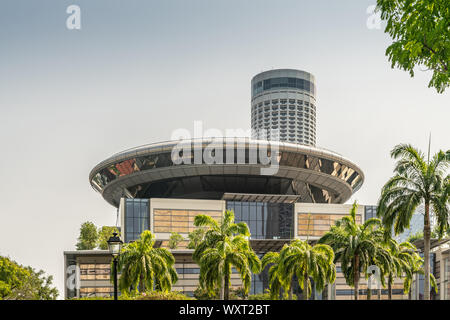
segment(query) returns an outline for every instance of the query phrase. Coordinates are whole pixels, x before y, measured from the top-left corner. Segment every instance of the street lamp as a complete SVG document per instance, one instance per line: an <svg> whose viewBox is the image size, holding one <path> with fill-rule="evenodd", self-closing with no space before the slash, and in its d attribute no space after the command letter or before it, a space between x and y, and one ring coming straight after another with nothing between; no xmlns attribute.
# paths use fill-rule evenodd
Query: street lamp
<svg viewBox="0 0 450 320"><path fill-rule="evenodd" d="M113 257L114 271L114 300L118 300L117 285L117 261L119 254L120 256L121 247L123 243L122 241L116 232L114 232L112 237L110 237L108 241L107 241L110 253L111 253Z"/></svg>

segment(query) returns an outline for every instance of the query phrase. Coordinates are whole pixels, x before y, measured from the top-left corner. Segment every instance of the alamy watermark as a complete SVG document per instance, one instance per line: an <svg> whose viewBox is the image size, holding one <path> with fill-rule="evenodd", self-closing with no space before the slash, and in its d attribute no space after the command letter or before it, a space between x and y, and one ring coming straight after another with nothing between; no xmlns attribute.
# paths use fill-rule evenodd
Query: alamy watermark
<svg viewBox="0 0 450 320"><path fill-rule="evenodd" d="M67 277L66 280L66 287L70 290L76 290L80 289L80 269L78 265L71 265L67 267L66 272Z"/></svg>
<svg viewBox="0 0 450 320"><path fill-rule="evenodd" d="M378 7L375 5L369 5L371 6L367 7L366 12L369 16L366 21L366 25L368 29L372 30L376 29L377 30L381 29L381 13L375 9Z"/></svg>
<svg viewBox="0 0 450 320"><path fill-rule="evenodd" d="M379 267L375 265L372 265L368 267L367 272L369 276L368 281L368 290L379 289L381 289L381 275Z"/></svg>
<svg viewBox="0 0 450 320"><path fill-rule="evenodd" d="M226 129L225 133L218 129L214 128L203 130L203 123L200 121L194 121L194 128L193 133L185 128L181 128L174 130L171 136L171 140L175 140L179 142L173 147L171 154L171 159L173 163L177 165L184 164L205 164L209 165L220 164L249 164L260 165L260 175L275 175L279 169L279 163L280 157L278 140L279 134L279 130L261 130L254 133L258 140L252 140L247 149L246 143L251 135L251 130L235 129Z"/></svg>
<svg viewBox="0 0 450 320"><path fill-rule="evenodd" d="M79 6L77 5L71 5L67 7L66 12L67 14L71 14L67 17L66 21L66 25L67 29L72 30L80 30L81 28L81 10Z"/></svg>

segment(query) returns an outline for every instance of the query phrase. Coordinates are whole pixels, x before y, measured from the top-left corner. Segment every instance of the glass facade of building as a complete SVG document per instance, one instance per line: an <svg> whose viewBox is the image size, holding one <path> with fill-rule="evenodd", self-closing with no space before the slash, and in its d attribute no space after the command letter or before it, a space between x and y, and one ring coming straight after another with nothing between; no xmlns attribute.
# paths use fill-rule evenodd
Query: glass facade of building
<svg viewBox="0 0 450 320"><path fill-rule="evenodd" d="M158 180L146 183L141 183L128 187L128 190L134 198L150 198L154 197L177 198L221 199L224 192L241 193L276 194L285 194L302 195L306 198L301 201L312 203L333 203L338 196L338 192L334 193L302 181L275 176L221 174L223 175L205 175L195 174L194 176L190 175ZM108 165L96 171L91 180L92 186L101 192L110 183L129 175L134 176L146 171L174 166L185 166L184 162L180 164L174 164L171 157L171 152L153 152ZM357 169L338 161L328 159L324 157L298 152L279 150L279 165L285 167L305 169L329 175L337 178L344 182L355 192L363 184L363 177ZM243 154L242 165L249 164L249 151L253 146L243 148L236 147L234 151L234 164L238 163L237 154ZM194 148L192 144L191 155L181 155L185 158L194 159ZM227 150L223 149L223 163L227 163L226 158ZM265 160L258 158L256 164L264 164ZM212 168L215 164L209 164ZM116 188L120 188L119 183Z"/></svg>
<svg viewBox="0 0 450 320"><path fill-rule="evenodd" d="M441 290L443 290L443 299L446 300L450 300L450 258L447 258L443 260L444 268L444 278L442 283Z"/></svg>
<svg viewBox="0 0 450 320"><path fill-rule="evenodd" d="M371 206L367 205L365 206L364 207L365 214L364 217L364 221L368 221L366 220L373 218L377 218L377 206Z"/></svg>
<svg viewBox="0 0 450 320"><path fill-rule="evenodd" d="M277 88L292 88L304 90L314 95L316 90L315 89L315 84L307 80L291 77L278 77L276 78L272 78L257 82L253 84L253 89L252 93L255 95L260 93L266 90L269 90Z"/></svg>
<svg viewBox="0 0 450 320"><path fill-rule="evenodd" d="M280 151L280 158L279 162L280 166L286 166L307 169L324 173L343 180L347 183L355 190L362 182L361 177L355 170L345 165L338 162L311 155L308 155L296 152ZM92 180L101 190L109 183L121 177L137 172L172 166L181 166L185 163L177 164L173 164L170 151L166 153L157 153L130 159L108 166L95 174ZM245 151L245 155L242 160L242 164L251 164L248 147ZM223 159L222 164L227 162L226 156L227 150L223 149ZM256 164L263 164L265 160L259 158L259 152ZM236 149L234 163L238 163L237 156L238 152ZM192 146L192 153L190 158L194 160L194 147ZM206 164L204 158L202 164ZM203 149L202 153L206 152Z"/></svg>
<svg viewBox="0 0 450 320"><path fill-rule="evenodd" d="M125 232L124 236L125 238L125 242L133 241L139 238L141 233L145 230L149 230L150 228L149 219L150 221L149 200L147 199L125 199L125 208L124 212Z"/></svg>
<svg viewBox="0 0 450 320"><path fill-rule="evenodd" d="M251 235L251 239L292 239L294 236L294 205L289 203L277 203L228 201L226 205L228 210L233 210L235 214L235 222L246 222L249 227Z"/></svg>
<svg viewBox="0 0 450 320"><path fill-rule="evenodd" d="M414 300L423 300L424 298L424 275L422 274L416 274L415 280L414 278L411 288L412 298ZM430 256L430 272L435 275L436 275L436 257L435 253L431 253ZM433 288L430 288L430 298L431 300L435 300L437 299L437 295ZM423 253L420 253L420 255L423 259Z"/></svg>

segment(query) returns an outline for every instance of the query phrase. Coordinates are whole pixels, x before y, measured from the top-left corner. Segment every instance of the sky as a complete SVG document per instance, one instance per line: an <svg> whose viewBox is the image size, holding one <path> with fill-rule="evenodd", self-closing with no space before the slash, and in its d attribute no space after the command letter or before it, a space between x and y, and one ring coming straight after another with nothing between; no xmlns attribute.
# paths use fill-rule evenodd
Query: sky
<svg viewBox="0 0 450 320"><path fill-rule="evenodd" d="M80 226L86 220L99 225L116 225L116 211L89 185L88 174L96 164L119 151L148 143L170 140L173 131L180 128L193 129L194 121L203 121L204 129L248 129L250 125L250 79L259 72L279 68L301 69L315 74L317 89L317 145L333 150L355 162L365 173L364 185L348 202L356 200L362 204L375 204L382 186L392 174L394 162L388 154L397 143L410 143L426 152L431 132L431 153L449 148L450 93L439 94L427 86L432 74L419 67L413 79L404 71L391 68L384 49L392 42L384 32L384 23L376 29L368 9L376 0L313 1L293 0L166 0L140 1L44 0L38 1L2 0L0 11L0 174L0 254L52 275L63 299L64 280L63 251L74 250ZM80 7L81 29L68 29L65 22L71 14L65 11L73 3Z"/></svg>

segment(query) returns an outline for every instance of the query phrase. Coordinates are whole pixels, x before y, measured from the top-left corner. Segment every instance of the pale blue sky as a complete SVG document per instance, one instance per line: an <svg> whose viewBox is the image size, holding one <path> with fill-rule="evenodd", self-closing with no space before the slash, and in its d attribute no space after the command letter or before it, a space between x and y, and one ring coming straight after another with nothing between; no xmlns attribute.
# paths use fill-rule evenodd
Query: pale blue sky
<svg viewBox="0 0 450 320"><path fill-rule="evenodd" d="M438 94L427 86L431 73L418 70L415 79L402 71L391 69L384 52L390 40L381 30L368 30L366 9L376 1L227 0L91 1L35 1L3 0L0 9L0 193L2 201L0 232L0 254L10 256L20 263L40 268L55 276L55 282L63 295L63 250L73 250L81 222L89 220L100 226L115 224L115 209L106 203L88 184L88 173L97 163L114 153L138 145L170 139L172 131L178 128L193 129L193 121L202 119L206 128L248 128L250 124L250 79L258 72L275 68L293 68L306 70L316 75L318 92L317 109L317 144L349 157L365 171L366 182L353 198L364 204L375 204L381 186L392 174L393 163L388 152L397 143L408 142L426 151L429 133L432 132L432 151L449 148L450 93ZM81 7L81 30L68 30L66 7L75 3Z"/></svg>

